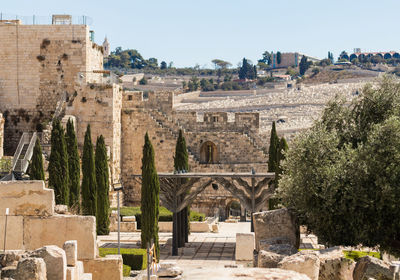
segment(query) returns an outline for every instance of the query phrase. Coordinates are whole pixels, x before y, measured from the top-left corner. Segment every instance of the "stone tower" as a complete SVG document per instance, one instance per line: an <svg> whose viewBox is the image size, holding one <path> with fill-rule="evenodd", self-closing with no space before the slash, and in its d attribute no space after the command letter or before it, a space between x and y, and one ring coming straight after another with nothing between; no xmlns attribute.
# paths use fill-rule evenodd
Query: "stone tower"
<svg viewBox="0 0 400 280"><path fill-rule="evenodd" d="M104 57L108 57L110 54L110 47L109 43L107 39L107 38L106 36L102 45L104 50Z"/></svg>

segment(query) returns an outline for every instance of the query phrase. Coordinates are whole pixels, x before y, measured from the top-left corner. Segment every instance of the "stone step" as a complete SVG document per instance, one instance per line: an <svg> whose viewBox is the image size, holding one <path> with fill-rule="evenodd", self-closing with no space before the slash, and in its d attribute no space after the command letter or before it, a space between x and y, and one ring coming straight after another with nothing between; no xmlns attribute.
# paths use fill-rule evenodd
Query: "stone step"
<svg viewBox="0 0 400 280"><path fill-rule="evenodd" d="M90 273L84 273L80 279L81 280L92 280L92 274Z"/></svg>

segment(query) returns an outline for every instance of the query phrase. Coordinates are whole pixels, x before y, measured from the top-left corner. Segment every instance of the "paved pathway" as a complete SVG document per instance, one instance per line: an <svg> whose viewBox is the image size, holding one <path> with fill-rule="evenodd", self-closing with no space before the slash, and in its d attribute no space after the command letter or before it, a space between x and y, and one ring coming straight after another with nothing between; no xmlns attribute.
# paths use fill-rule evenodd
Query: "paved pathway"
<svg viewBox="0 0 400 280"><path fill-rule="evenodd" d="M171 256L171 249L172 233L159 233L160 251L160 255L161 261L176 261L178 266L184 270L184 274L197 269L207 268L214 268L242 266L251 266L251 263L239 263L235 261L235 247L236 233L241 232L250 232L250 222L241 222L237 223L219 223L219 233L193 233L189 235L189 242L186 247L181 249L184 252L178 256ZM140 240L140 232L135 232L131 233L121 233L121 248L139 248L138 243ZM114 232L107 236L98 236L98 244L102 247L117 247L117 233ZM301 244L300 248L317 248L317 238L312 235L307 235L301 234Z"/></svg>

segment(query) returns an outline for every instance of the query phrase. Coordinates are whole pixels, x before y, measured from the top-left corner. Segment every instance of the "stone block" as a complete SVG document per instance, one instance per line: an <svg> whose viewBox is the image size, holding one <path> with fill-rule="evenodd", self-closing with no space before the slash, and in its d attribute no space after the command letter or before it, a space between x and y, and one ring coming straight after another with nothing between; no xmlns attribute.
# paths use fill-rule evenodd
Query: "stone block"
<svg viewBox="0 0 400 280"><path fill-rule="evenodd" d="M65 280L67 272L67 267L65 251L57 246L53 245L48 245L50 246L45 246L36 250L32 252L31 257L39 258L43 259L46 265L47 277L48 280Z"/></svg>
<svg viewBox="0 0 400 280"><path fill-rule="evenodd" d="M278 263L278 268L295 271L306 275L312 280L318 280L319 275L320 261L318 256L318 252L311 251L309 252L300 252L294 255L289 256L285 257L282 261Z"/></svg>
<svg viewBox="0 0 400 280"><path fill-rule="evenodd" d="M81 278L80 280L92 280L93 278L92 274L90 273L84 273ZM99 278L99 279L103 279L105 280L105 278ZM95 278L96 280L97 280L97 278Z"/></svg>
<svg viewBox="0 0 400 280"><path fill-rule="evenodd" d="M120 222L120 231L123 232L133 232L137 231L137 222ZM109 231L116 232L118 231L118 225L117 223L113 224Z"/></svg>
<svg viewBox="0 0 400 280"><path fill-rule="evenodd" d="M211 227L213 233L218 233L219 231L219 225L217 224L212 224Z"/></svg>
<svg viewBox="0 0 400 280"><path fill-rule="evenodd" d="M123 264L122 260L122 256L118 255L109 255L104 258L98 258L90 260L84 260L83 263L85 272L92 274L93 279L100 280L123 280L123 273L122 268Z"/></svg>
<svg viewBox="0 0 400 280"><path fill-rule="evenodd" d="M70 266L75 266L77 261L77 241L75 240L69 240L71 241L66 241L63 246L63 248L65 252L67 260L67 265Z"/></svg>
<svg viewBox="0 0 400 280"><path fill-rule="evenodd" d="M264 240L274 238L285 238L289 240L291 245L292 245L296 248L299 248L300 238L300 231L296 221L293 215L285 208L280 209L255 213L253 215L253 220L255 236L256 248L259 251L259 244L260 240Z"/></svg>
<svg viewBox="0 0 400 280"><path fill-rule="evenodd" d="M76 240L79 248L78 253L78 260L90 259L94 259L97 254L96 231L96 221L94 216L82 216L58 215L44 218L32 217L24 217L24 239L25 249L29 250L33 250L49 244L53 244L62 247L66 241L72 240Z"/></svg>
<svg viewBox="0 0 400 280"><path fill-rule="evenodd" d="M7 227L6 246L6 250L20 250L24 249L23 234L23 217L21 216L8 216L7 219ZM5 218L7 217L3 216L0 216L0 243L2 247L4 243Z"/></svg>
<svg viewBox="0 0 400 280"><path fill-rule="evenodd" d="M122 219L123 222L136 222L136 217L134 216L123 216Z"/></svg>
<svg viewBox="0 0 400 280"><path fill-rule="evenodd" d="M163 221L159 221L161 222L158 222L159 230L159 232L172 232L173 224L172 222Z"/></svg>
<svg viewBox="0 0 400 280"><path fill-rule="evenodd" d="M9 181L5 182L0 182L0 216L5 215L6 208L9 208L9 214L17 216L50 216L54 214L54 208L55 204L54 195L54 190L45 188L44 181Z"/></svg>
<svg viewBox="0 0 400 280"><path fill-rule="evenodd" d="M77 267L73 266L69 266L68 265L67 270L66 280L81 280L78 277L77 271Z"/></svg>
<svg viewBox="0 0 400 280"><path fill-rule="evenodd" d="M257 267L266 268L276 268L278 267L278 263L286 256L284 255L283 255L268 251L260 250L258 254L257 262Z"/></svg>
<svg viewBox="0 0 400 280"><path fill-rule="evenodd" d="M268 251L283 255L289 255L296 254L298 251L293 245L289 244L271 244L265 243L262 241L260 241L259 251L260 250Z"/></svg>
<svg viewBox="0 0 400 280"><path fill-rule="evenodd" d="M355 262L344 257L343 251L343 247L333 247L323 250L319 251L320 266L319 275L319 280L345 280L354 278L352 277L355 265Z"/></svg>
<svg viewBox="0 0 400 280"><path fill-rule="evenodd" d="M190 231L193 232L210 232L210 224L207 222L199 222L194 221L190 222Z"/></svg>
<svg viewBox="0 0 400 280"><path fill-rule="evenodd" d="M176 266L171 266L173 267L164 268L160 268L157 273L157 276L162 277L166 277L170 278L178 276L182 274L183 272L183 271L180 267Z"/></svg>
<svg viewBox="0 0 400 280"><path fill-rule="evenodd" d="M391 272L389 263L383 261L376 258L370 256L366 256L359 259L356 264L353 273L353 280L359 280L370 279L389 280L393 279L393 272Z"/></svg>
<svg viewBox="0 0 400 280"><path fill-rule="evenodd" d="M77 261L76 265L75 268L76 266L77 279L79 279L80 280L82 277L84 273L84 269L83 262L81 261Z"/></svg>
<svg viewBox="0 0 400 280"><path fill-rule="evenodd" d="M236 233L236 257L235 257L237 261L252 261L254 257L253 254L254 254L255 242L255 237L254 233Z"/></svg>
<svg viewBox="0 0 400 280"><path fill-rule="evenodd" d="M60 214L66 214L68 211L68 206L66 205L55 205L55 209L54 207L55 213Z"/></svg>
<svg viewBox="0 0 400 280"><path fill-rule="evenodd" d="M47 280L46 265L45 261L41 258L25 258L19 262L16 271L15 280Z"/></svg>

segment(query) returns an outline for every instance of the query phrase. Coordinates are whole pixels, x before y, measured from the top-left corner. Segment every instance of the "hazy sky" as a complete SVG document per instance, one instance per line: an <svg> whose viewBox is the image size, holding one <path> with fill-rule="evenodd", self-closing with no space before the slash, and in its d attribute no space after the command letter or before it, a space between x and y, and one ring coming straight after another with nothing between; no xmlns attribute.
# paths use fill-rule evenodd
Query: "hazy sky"
<svg viewBox="0 0 400 280"><path fill-rule="evenodd" d="M173 61L175 66L211 65L211 60L217 58L229 61L235 66L244 57L256 62L265 50L277 52L296 51L322 58L326 57L328 51L333 51L335 58L343 49L352 52L353 48L358 47L365 51L378 51L400 50L400 0L303 0L195 0L118 0L112 1L96 0L14 0L10 1L0 0L0 11L7 14L48 16L54 14L86 15L94 19L91 27L95 32L95 41L101 44L106 34L113 50L117 46L136 49L146 58L155 57L160 61Z"/></svg>

